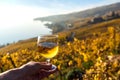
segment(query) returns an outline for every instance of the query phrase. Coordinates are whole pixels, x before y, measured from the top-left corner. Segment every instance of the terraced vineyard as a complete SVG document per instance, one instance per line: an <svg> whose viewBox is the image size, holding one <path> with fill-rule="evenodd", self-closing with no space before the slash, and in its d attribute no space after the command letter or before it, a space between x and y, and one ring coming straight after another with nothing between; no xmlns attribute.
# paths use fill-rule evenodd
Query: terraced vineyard
<svg viewBox="0 0 120 80"><path fill-rule="evenodd" d="M103 33L95 34L91 37L89 39L89 37L83 40L78 39L75 37L73 42L68 42L64 40L64 45L62 42L62 44L60 43L58 55L51 60L51 62L57 66L59 70L57 74L50 75L49 80L67 80L81 78L81 74L83 78L83 80L118 80L120 77L120 55L119 57L120 51L120 35L118 30L119 26L117 27L111 26L109 27L108 27L106 32ZM42 61L46 60L37 52L36 42L36 38L33 39L24 41L23 41L7 46L4 48L0 49L1 50L0 55L0 72L2 72L12 68L21 66L21 65L26 63L30 61Z"/></svg>

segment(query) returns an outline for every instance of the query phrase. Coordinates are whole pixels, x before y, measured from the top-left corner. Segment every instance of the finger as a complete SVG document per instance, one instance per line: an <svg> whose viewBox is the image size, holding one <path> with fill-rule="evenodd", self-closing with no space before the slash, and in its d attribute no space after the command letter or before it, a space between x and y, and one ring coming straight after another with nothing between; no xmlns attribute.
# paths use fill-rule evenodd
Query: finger
<svg viewBox="0 0 120 80"><path fill-rule="evenodd" d="M47 64L44 62L36 62L32 61L30 62L29 62L26 64L20 67L19 69L22 70L23 73L26 74L33 74L40 71L42 69L50 70L52 65L51 64Z"/></svg>
<svg viewBox="0 0 120 80"><path fill-rule="evenodd" d="M39 73L39 78L41 79L47 77L51 74L55 73L57 71L55 70L41 70Z"/></svg>
<svg viewBox="0 0 120 80"><path fill-rule="evenodd" d="M52 68L52 64L44 62L40 62L41 69L50 70Z"/></svg>
<svg viewBox="0 0 120 80"><path fill-rule="evenodd" d="M51 65L52 66L49 62L49 64L46 62L36 62L32 61L30 62L26 65L32 66L38 69L44 69L48 70L51 69Z"/></svg>
<svg viewBox="0 0 120 80"><path fill-rule="evenodd" d="M50 75L44 72L40 72L39 74L39 78L40 80L44 78L49 76Z"/></svg>
<svg viewBox="0 0 120 80"><path fill-rule="evenodd" d="M42 64L47 64L47 62L38 62Z"/></svg>
<svg viewBox="0 0 120 80"><path fill-rule="evenodd" d="M40 71L50 74L56 73L54 72L58 71L57 67L56 69L50 70L45 70L43 69Z"/></svg>
<svg viewBox="0 0 120 80"><path fill-rule="evenodd" d="M46 71L50 74L51 74L55 73L58 69L57 68L52 70Z"/></svg>

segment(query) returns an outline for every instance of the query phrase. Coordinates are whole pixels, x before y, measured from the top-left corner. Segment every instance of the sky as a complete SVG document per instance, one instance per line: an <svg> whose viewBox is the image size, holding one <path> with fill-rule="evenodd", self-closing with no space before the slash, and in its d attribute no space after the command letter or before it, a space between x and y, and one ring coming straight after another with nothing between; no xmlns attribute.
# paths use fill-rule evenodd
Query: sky
<svg viewBox="0 0 120 80"><path fill-rule="evenodd" d="M3 12L1 13L0 13L0 17L2 17L1 19L5 18L4 19L6 20L10 18L10 21L12 16L12 19L20 18L19 19L26 17L27 19L37 17L52 15L64 13L75 12L73 11L78 11L91 8L98 6L105 5L117 2L120 2L120 0L0 0L0 12Z"/></svg>
<svg viewBox="0 0 120 80"><path fill-rule="evenodd" d="M31 24L34 18L39 17L47 16L52 15L60 14L64 14L73 12L80 11L87 9L92 8L99 6L106 5L118 2L120 2L120 0L0 0L0 38L2 35L2 39L4 35L8 35L9 38L9 35L5 33L7 33L11 34L10 33L14 34L17 33L21 30L21 34L23 30L24 32L28 30L29 27L29 30L30 31L32 32L33 28L30 28L31 27L35 27L34 24ZM29 26L32 25L34 26ZM14 31L15 33L13 33ZM26 26L28 27L25 27ZM19 33L20 35L20 32Z"/></svg>
<svg viewBox="0 0 120 80"><path fill-rule="evenodd" d="M16 22L13 24L15 25L21 22L21 21L23 22L29 19L29 20L33 18L45 16L52 15L68 13L76 11L80 11L86 9L92 8L98 6L105 5L117 2L120 2L120 0L0 0L0 23L1 21L0 25L4 25L8 26L8 25L4 23L9 22L11 26L15 20Z"/></svg>

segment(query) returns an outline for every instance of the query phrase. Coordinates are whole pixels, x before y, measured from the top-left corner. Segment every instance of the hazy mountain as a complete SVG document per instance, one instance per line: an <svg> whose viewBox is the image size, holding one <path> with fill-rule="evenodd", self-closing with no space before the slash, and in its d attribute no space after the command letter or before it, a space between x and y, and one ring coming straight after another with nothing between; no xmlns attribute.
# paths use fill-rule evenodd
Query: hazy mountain
<svg viewBox="0 0 120 80"><path fill-rule="evenodd" d="M100 16L103 15L108 12L113 11L120 10L120 2L116 3L104 6L94 8L82 11L78 12L74 12L69 14L55 15L46 17L41 17L33 19L36 20L47 21L58 22L70 20L77 19L77 18L81 18L92 17L98 15Z"/></svg>

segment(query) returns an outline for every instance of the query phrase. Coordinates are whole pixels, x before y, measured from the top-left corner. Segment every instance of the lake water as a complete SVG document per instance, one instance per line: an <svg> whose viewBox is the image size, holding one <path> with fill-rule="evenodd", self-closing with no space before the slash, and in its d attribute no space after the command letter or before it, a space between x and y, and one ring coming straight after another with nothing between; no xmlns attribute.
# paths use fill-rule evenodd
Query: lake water
<svg viewBox="0 0 120 80"><path fill-rule="evenodd" d="M7 24L3 24L6 26L1 25L3 26L0 25L0 45L8 43L16 42L20 40L23 40L31 38L36 37L40 34L50 34L51 30L49 29L45 26L44 25L42 22L38 21L29 20L31 21L24 22L20 24L10 25L6 23Z"/></svg>

